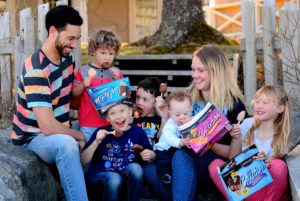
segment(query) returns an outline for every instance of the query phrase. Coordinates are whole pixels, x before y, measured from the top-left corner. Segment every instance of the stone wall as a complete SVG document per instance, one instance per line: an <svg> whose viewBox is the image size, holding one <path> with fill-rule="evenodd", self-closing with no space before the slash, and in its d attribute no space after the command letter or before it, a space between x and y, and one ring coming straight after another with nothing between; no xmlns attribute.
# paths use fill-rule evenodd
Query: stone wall
<svg viewBox="0 0 300 201"><path fill-rule="evenodd" d="M288 156L286 160L288 165L289 171L289 177L291 190L292 200L295 201L300 201L300 179L299 181L300 173L300 145L299 145L291 151Z"/></svg>
<svg viewBox="0 0 300 201"><path fill-rule="evenodd" d="M21 147L13 145L9 142L8 135L9 137L8 131L2 131L0 134L0 201L56 201L58 198L58 185L50 171L48 166L43 162L34 154L32 152L28 151Z"/></svg>

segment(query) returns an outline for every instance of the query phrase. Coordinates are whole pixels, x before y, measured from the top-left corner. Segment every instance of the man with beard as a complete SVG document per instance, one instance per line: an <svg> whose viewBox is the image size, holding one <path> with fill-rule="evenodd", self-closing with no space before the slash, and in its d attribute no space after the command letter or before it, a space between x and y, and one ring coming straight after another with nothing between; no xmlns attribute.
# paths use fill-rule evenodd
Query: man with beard
<svg viewBox="0 0 300 201"><path fill-rule="evenodd" d="M69 119L70 95L74 74L75 62L71 51L78 45L78 41L81 36L81 26L83 22L78 12L73 8L65 5L61 5L50 10L46 15L45 22L48 36L42 47L32 55L26 59L20 78L18 89L18 97L16 107L16 111L13 120L13 128L11 133L11 137L14 144L22 146L34 152L44 161L49 164L56 164L67 200L78 201L88 201L84 178L80 162L80 150L85 142L83 134L79 131L70 128Z"/></svg>

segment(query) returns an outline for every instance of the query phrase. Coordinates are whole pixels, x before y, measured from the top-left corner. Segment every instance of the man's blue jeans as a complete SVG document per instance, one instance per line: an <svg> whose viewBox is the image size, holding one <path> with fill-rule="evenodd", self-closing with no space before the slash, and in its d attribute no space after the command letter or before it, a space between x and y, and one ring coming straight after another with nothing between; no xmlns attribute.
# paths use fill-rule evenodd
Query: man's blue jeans
<svg viewBox="0 0 300 201"><path fill-rule="evenodd" d="M80 127L80 130L83 134L85 138L86 142L87 142L89 141L91 137L98 128L99 127Z"/></svg>
<svg viewBox="0 0 300 201"><path fill-rule="evenodd" d="M72 137L68 135L60 134L51 135L47 136L41 134L33 138L31 142L23 146L32 151L38 155L42 160L49 164L56 164L60 177L61 182L67 199L69 201L88 201L84 177L81 165L80 160L79 146L76 140Z"/></svg>
<svg viewBox="0 0 300 201"><path fill-rule="evenodd" d="M125 170L120 174L116 172L101 172L94 174L89 175L88 179L91 189L93 197L98 196L96 200L111 201L115 201L119 200L120 193L125 191L122 188L126 187L126 200L131 201L139 201L141 197L143 189L143 172L142 168L139 164L135 163L131 163L126 166Z"/></svg>

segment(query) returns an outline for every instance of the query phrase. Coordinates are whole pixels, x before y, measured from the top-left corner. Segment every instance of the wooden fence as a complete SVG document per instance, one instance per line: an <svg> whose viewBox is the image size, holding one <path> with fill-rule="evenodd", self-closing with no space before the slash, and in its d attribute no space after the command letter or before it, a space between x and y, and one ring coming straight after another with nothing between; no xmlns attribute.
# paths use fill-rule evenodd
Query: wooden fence
<svg viewBox="0 0 300 201"><path fill-rule="evenodd" d="M49 9L49 3L38 5L38 18L36 23L35 21L30 8L26 8L20 11L20 17L19 21L20 23L19 32L17 37L13 37L10 27L11 23L10 18L10 13L6 12L0 14L0 65L1 81L0 85L1 93L1 103L2 109L1 114L7 112L10 108L14 102L14 95L16 91L19 77L25 58L29 56L37 49L41 47L47 36L47 32L44 24L45 16ZM81 65L81 59L80 48L75 49L75 59L77 64ZM67 4L67 0L56 1L56 5Z"/></svg>
<svg viewBox="0 0 300 201"><path fill-rule="evenodd" d="M283 80L283 84L286 90L291 96L295 103L300 100L299 83L300 54L299 27L299 13L294 4L286 4L283 10L279 10L279 21L280 25L276 27L276 14L274 1L269 0L265 0L262 10L263 28L263 38L256 38L256 7L253 1L249 0L242 0L242 9L243 41L240 48L244 51L243 61L244 73L244 87L245 95L248 106L257 89L256 82L256 50L263 50L264 54L265 84L276 84L280 81L278 71L280 65L278 58L281 58L282 64ZM13 39L9 25L11 24L10 20L9 13L4 13L0 14L0 42L1 98L2 112L7 111L14 100L13 95L17 88L18 78L25 58L33 53L43 43L46 38L47 33L44 27L44 18L49 8L49 4L43 4L38 6L38 21L36 24L29 8L23 9L20 13L20 31L17 37ZM75 54L77 66L81 65L81 58L80 49L77 49ZM133 70L136 72L129 71L125 71L125 74L140 73L145 75L144 71ZM56 2L59 4L66 4L67 0ZM236 69L237 71L237 59L233 59Z"/></svg>
<svg viewBox="0 0 300 201"><path fill-rule="evenodd" d="M0 29L0 45L1 89L1 104L3 108L1 112L4 113L11 107L14 102L14 95L16 91L19 77L25 58L32 54L34 51L42 45L47 36L44 26L44 18L49 9L49 4L43 4L38 6L38 18L36 23L29 7L20 11L20 31L18 36L14 39L12 36L10 28L10 17L8 12L4 13L0 15L0 27L5 27L4 29ZM135 56L119 56L116 62L117 66L121 67L123 74L132 78L132 82L133 90L135 90L138 81L146 76L158 76L166 79L170 84L168 88L168 92L187 86L190 81L190 69L191 55L137 55ZM237 75L238 64L238 54L231 54L226 56L234 67L234 70ZM80 49L75 52L77 66L81 65ZM129 63L136 63L133 60L144 63L135 69L130 67ZM145 67L146 62L154 65L149 68ZM57 4L66 4L68 1L58 1ZM153 66L155 66L159 69L154 70ZM161 63L163 63L163 67L160 67ZM137 64L133 64L134 67Z"/></svg>
<svg viewBox="0 0 300 201"><path fill-rule="evenodd" d="M118 56L115 61L115 66L120 68L124 76L130 77L131 86L133 91L135 91L139 82L143 79L149 76L157 76L162 80L168 82L167 92L171 92L179 89L183 89L187 87L191 83L192 79L191 74L191 68L192 54L166 54L164 55L130 55ZM226 57L233 68L234 73L237 80L238 69L239 65L239 54L226 54ZM164 94L167 95L168 93Z"/></svg>
<svg viewBox="0 0 300 201"><path fill-rule="evenodd" d="M276 20L276 6L274 0L265 0L262 9L263 29L263 36L259 38L256 38L255 14L257 11L254 2L250 0L242 0L242 13L244 13L242 20L243 28L243 40L240 48L244 51L244 55L243 59L245 96L248 103L251 101L257 89L256 80L256 70L257 51L263 51L265 84L272 85L283 84L286 91L288 93L293 104L293 110L298 111L300 107L299 103L300 97L300 40L300 15L296 5L292 3L285 3L283 9L279 10L279 20Z"/></svg>
<svg viewBox="0 0 300 201"><path fill-rule="evenodd" d="M241 8L242 0L206 0L207 4L203 8L206 18L206 22L211 26L215 28L226 36L231 37L238 39L242 38L242 12ZM255 14L255 18L256 34L261 35L263 31L262 29L263 23L263 14L262 16L264 1L262 0L252 0L256 11ZM276 0L276 10L279 10L283 8L283 4L288 2L289 3L296 3L298 0ZM276 12L277 19L280 13Z"/></svg>

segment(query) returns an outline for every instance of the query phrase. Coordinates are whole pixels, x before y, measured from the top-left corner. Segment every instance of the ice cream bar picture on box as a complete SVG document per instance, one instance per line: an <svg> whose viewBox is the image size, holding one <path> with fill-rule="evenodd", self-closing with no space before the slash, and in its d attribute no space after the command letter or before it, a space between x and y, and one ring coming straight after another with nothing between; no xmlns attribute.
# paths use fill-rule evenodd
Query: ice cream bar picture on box
<svg viewBox="0 0 300 201"><path fill-rule="evenodd" d="M236 156L219 167L218 172L220 178L231 201L239 201L244 199L272 182L273 180L270 174L264 161L252 159L254 155L255 157L258 153L258 150L254 144Z"/></svg>
<svg viewBox="0 0 300 201"><path fill-rule="evenodd" d="M117 80L104 84L93 87L88 88L87 91L90 98L92 102L100 117L103 117L103 111L106 111L106 109L111 107L113 104L117 104L119 100L120 101L125 98L130 98L131 90L129 79L130 78L126 77L125 78Z"/></svg>

